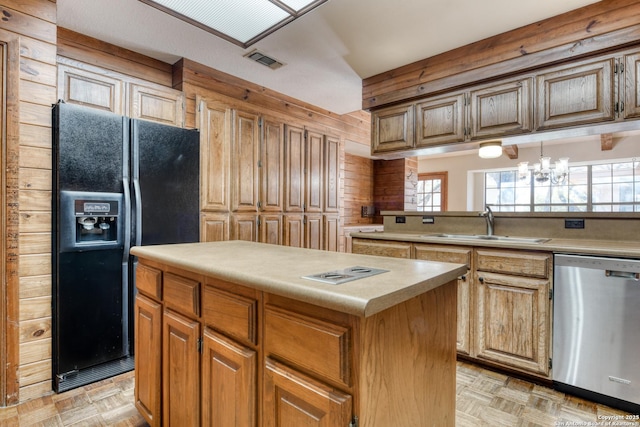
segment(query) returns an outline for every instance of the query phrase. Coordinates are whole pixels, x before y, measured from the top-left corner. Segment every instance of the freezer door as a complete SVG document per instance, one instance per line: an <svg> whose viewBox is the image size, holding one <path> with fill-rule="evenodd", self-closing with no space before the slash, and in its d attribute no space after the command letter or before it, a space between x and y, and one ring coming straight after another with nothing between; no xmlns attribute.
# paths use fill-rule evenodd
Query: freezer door
<svg viewBox="0 0 640 427"><path fill-rule="evenodd" d="M199 132L145 121L132 120L132 180L134 191L135 245L146 245L195 242L199 241Z"/></svg>
<svg viewBox="0 0 640 427"><path fill-rule="evenodd" d="M54 176L54 191L83 191L117 193L123 193L123 178L127 173L129 150L127 143L128 137L128 119L111 113L69 104L60 103L54 106L53 112Z"/></svg>

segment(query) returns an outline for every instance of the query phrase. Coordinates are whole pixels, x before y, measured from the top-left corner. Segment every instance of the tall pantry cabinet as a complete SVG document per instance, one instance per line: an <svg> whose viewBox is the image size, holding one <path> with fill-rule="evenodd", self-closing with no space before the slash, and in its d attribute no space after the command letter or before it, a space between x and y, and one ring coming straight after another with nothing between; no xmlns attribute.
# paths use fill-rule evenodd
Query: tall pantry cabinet
<svg viewBox="0 0 640 427"><path fill-rule="evenodd" d="M254 110L250 106L236 107L222 101L206 100L199 97L197 101L200 120L202 161L202 176L201 193L203 213L201 232L201 241L242 240L337 251L339 239L339 217L340 139Z"/></svg>

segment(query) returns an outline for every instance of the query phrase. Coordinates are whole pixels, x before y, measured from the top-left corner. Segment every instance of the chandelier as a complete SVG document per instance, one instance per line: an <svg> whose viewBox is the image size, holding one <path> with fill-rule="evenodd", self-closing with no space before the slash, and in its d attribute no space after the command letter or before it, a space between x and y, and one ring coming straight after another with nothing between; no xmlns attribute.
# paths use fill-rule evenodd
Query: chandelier
<svg viewBox="0 0 640 427"><path fill-rule="evenodd" d="M552 184L557 184L562 183L567 179L569 170L568 159L567 157L560 158L555 162L555 166L551 166L551 161L550 157L545 157L543 153L543 143L541 140L540 145L540 157L539 162L534 164L532 172L536 181L539 182L544 182L551 181ZM528 162L519 162L518 167L519 179L527 179L529 175L529 171Z"/></svg>

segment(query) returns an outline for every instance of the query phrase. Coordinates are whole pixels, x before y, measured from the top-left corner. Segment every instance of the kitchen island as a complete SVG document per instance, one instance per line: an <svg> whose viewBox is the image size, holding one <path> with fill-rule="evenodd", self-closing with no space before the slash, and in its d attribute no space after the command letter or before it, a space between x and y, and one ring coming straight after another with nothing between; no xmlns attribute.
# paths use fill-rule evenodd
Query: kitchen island
<svg viewBox="0 0 640 427"><path fill-rule="evenodd" d="M238 241L221 242L135 247L130 252L140 258L136 273L138 293L135 304L136 406L151 425L336 426L386 427L391 425L432 426L455 426L456 324L456 278L466 271L465 265L338 253ZM319 273L356 271L355 276L370 269L382 270L377 274L334 285L320 281ZM336 278L335 273L323 277Z"/></svg>

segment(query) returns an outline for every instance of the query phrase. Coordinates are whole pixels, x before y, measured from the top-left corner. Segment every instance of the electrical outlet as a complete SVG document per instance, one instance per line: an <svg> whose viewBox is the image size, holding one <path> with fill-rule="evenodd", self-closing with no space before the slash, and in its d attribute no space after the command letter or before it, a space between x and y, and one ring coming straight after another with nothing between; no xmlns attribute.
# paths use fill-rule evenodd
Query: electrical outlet
<svg viewBox="0 0 640 427"><path fill-rule="evenodd" d="M402 224L406 223L406 217L404 216L396 216L395 219L395 223L398 224Z"/></svg>
<svg viewBox="0 0 640 427"><path fill-rule="evenodd" d="M585 225L585 220L583 219L565 219L565 229L584 229Z"/></svg>

